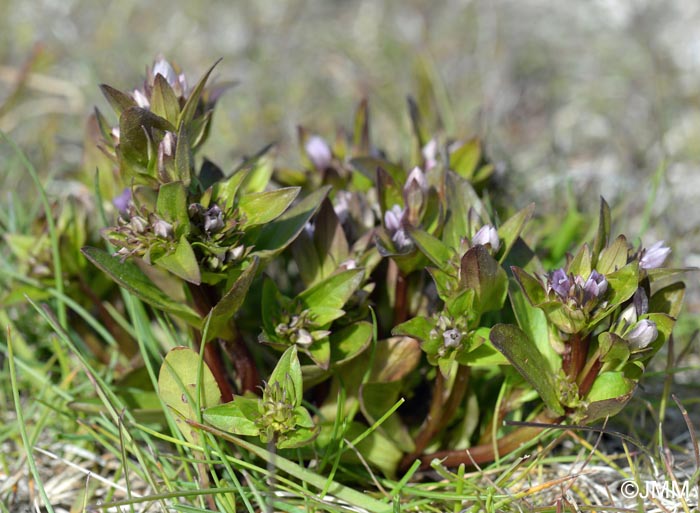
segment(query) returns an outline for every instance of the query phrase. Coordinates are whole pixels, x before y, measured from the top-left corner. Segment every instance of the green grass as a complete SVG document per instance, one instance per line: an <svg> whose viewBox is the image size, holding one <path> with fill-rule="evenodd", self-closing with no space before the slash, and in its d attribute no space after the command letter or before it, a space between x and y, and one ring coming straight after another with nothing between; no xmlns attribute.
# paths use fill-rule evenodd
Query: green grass
<svg viewBox="0 0 700 513"><path fill-rule="evenodd" d="M61 279L47 287L28 274L25 262L18 262L0 245L0 290L22 287L37 298L0 307L0 512L16 511L31 500L43 501L45 511L86 511L122 507L131 512L154 511L349 511L350 506L371 511L576 511L566 500L577 503L580 510L602 511L620 504L619 482L630 478L639 483L669 479L696 482L699 464L692 421L698 418L698 352L693 343L700 321L696 303L679 319L674 344L645 378L633 401L608 425L605 439L599 441L599 431L555 428L523 450L482 469L445 469L436 463L431 471L418 473L416 465L392 479L340 463L340 451L353 451L356 444L384 421L380 419L354 440L343 440L340 417L331 455L319 455L316 464L282 458L240 439L208 431L197 445L184 440L171 413L161 402L155 412L163 422L154 422L129 407L116 386L120 372L128 363L118 352L117 335L85 305L67 295ZM379 139L390 139L389 150L405 147L404 135L387 127L407 125L403 100L406 92L432 94L445 115L444 126L467 137L480 122L476 113L485 97L460 91L482 91L487 80L461 61L460 73L450 73L449 57L461 52L456 35L477 30L479 5L460 10L436 12L432 23L447 34L441 42L428 40L419 52L422 61L406 66L416 49L391 31L360 44L345 30L347 11L308 15L322 34L321 48L314 48L314 39L299 36L309 25L269 21L255 9L242 9L244 22L267 34L282 26L282 34L250 43L251 49L227 52L223 77L231 79L256 52L271 61L248 72L248 80L230 94L215 127L223 135L210 153L226 162L232 147L250 153L271 140L281 140L281 153L295 159L294 126L301 122L329 134L336 120L346 122L365 82L378 120ZM2 137L0 224L2 233L30 233L37 212L50 212L53 195L45 193L63 185L57 179L92 177L93 169L80 169L80 158L72 148L81 138L83 116L98 99L97 82L130 84L156 51L168 51L199 72L220 55L217 51L161 48L156 16L144 16L148 35L130 45L116 40L108 22L100 19L93 40L80 45L89 55L58 49L30 57L20 28L5 26L26 52L11 59L17 69L25 58L33 78L22 83L10 103L2 103L0 122L12 121L10 137ZM124 292L119 297L124 310L105 304L110 319L135 339L151 385L156 388L161 356L171 347L190 343L170 320L153 314L137 299ZM558 170L576 156L532 157L531 139L511 135L527 129L507 119L495 127L496 114L485 120L492 151L513 164L536 163L518 169L526 175L537 166ZM672 163L693 157L687 148L656 163L645 154L645 176L653 176L651 193L642 201L621 197L627 225L640 224L639 234L665 230L654 206ZM28 107L41 106L41 83L71 84L64 66L73 62L82 80L77 94L82 103L66 115L56 111L37 118L25 118ZM630 124L633 142L613 137L600 151L633 155L638 146L651 140L646 129ZM374 34L402 11L397 1L381 9L376 21L354 19L361 33ZM111 1L108 11L123 20L123 27L137 22L147 8L133 3L124 9ZM60 244L50 215L46 218L54 276L61 276ZM592 92L586 108L603 112L614 107L605 95ZM661 91L658 106L677 113L678 106L670 94ZM562 79L545 86L545 97L561 97ZM300 43L301 57L279 44L285 36ZM361 77L342 78L349 71L332 67L347 59ZM106 362L90 356L94 342L107 349ZM654 68L628 72L630 82L653 75ZM681 231L671 229L671 245L688 246ZM76 331L70 321L79 319L91 328L87 334ZM538 67L538 51L517 62ZM311 4L294 1L288 12L301 12ZM554 135L547 131L539 143L550 149ZM630 507L643 512L654 504L640 501ZM498 38L487 33L480 42L487 46ZM323 62L322 71L314 70L313 62ZM283 64L301 62L297 70ZM61 475L69 493L60 489ZM278 80L285 71L291 79ZM694 506L679 504L684 512Z"/></svg>

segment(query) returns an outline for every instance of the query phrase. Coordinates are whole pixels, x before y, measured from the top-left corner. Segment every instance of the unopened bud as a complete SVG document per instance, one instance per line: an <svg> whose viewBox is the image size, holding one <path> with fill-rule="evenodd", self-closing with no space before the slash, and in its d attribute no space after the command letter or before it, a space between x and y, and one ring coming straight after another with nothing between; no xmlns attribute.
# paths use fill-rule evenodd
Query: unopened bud
<svg viewBox="0 0 700 513"><path fill-rule="evenodd" d="M497 252L500 247L500 240L496 228L489 224L488 224L481 227L472 238L472 246L479 245L490 246L493 252Z"/></svg>
<svg viewBox="0 0 700 513"><path fill-rule="evenodd" d="M656 325L652 320L644 319L639 321L625 337L632 349L643 349L645 348L658 337L658 330Z"/></svg>

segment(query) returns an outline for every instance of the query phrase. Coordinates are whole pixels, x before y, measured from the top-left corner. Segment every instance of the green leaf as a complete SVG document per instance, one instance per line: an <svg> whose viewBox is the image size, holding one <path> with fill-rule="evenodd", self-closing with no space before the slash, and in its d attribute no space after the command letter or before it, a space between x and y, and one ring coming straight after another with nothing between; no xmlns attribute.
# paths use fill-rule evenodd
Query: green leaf
<svg viewBox="0 0 700 513"><path fill-rule="evenodd" d="M103 250L86 246L80 250L89 261L112 278L117 284L123 287L148 304L182 319L195 327L199 327L201 323L201 318L196 312L186 305L173 299L162 291L134 264L130 262L120 262L119 258L113 257Z"/></svg>
<svg viewBox="0 0 700 513"><path fill-rule="evenodd" d="M468 180L472 179L481 158L481 146L478 139L472 139L461 146L450 154L449 158L450 164L450 168L462 177Z"/></svg>
<svg viewBox="0 0 700 513"><path fill-rule="evenodd" d="M156 211L160 217L175 225L175 233L177 237L183 236L189 234L190 230L190 222L188 213L187 196L184 183L177 181L161 185L158 192ZM159 73L158 77L162 76Z"/></svg>
<svg viewBox="0 0 700 513"><path fill-rule="evenodd" d="M239 200L238 207L245 217L243 228L247 229L253 226L268 223L281 215L295 199L300 191L300 187L289 187L271 191L246 194Z"/></svg>
<svg viewBox="0 0 700 513"><path fill-rule="evenodd" d="M521 288L517 286L511 286L509 292L510 300L518 325L534 343L538 350L545 358L548 364L545 371L553 374L556 370L561 367L561 357L557 354L549 340L549 330L546 316L542 310L534 306L529 302Z"/></svg>
<svg viewBox="0 0 700 513"><path fill-rule="evenodd" d="M426 341L430 340L430 332L435 326L435 322L424 317L415 317L396 326L392 330L392 335L397 336L402 335L412 337L421 341Z"/></svg>
<svg viewBox="0 0 700 513"><path fill-rule="evenodd" d="M372 425L393 407L399 399L403 384L399 381L385 383L366 383L361 385L359 393L360 408L368 423ZM398 412L393 412L376 430L393 441L403 452L412 452L415 448L415 444L406 427L401 420Z"/></svg>
<svg viewBox="0 0 700 513"><path fill-rule="evenodd" d="M186 347L176 347L167 354L159 372L158 383L159 394L164 403L176 412L175 421L187 440L192 443L199 443L199 433L189 425L183 420L198 421L200 414L196 409L197 404L202 408L208 408L218 404L221 399L221 393L214 377L210 369L197 353ZM197 381L200 376L201 369L201 383ZM200 396L195 395L199 392Z"/></svg>
<svg viewBox="0 0 700 513"><path fill-rule="evenodd" d="M474 308L474 305L476 293L473 289L466 289L451 297L445 301L445 306L452 317L457 318L461 317L471 321L478 315Z"/></svg>
<svg viewBox="0 0 700 513"><path fill-rule="evenodd" d="M492 343L511 363L520 374L538 393L547 407L558 415L563 415L564 411L559 401L557 388L552 373L542 370L548 368L548 361L539 351L537 347L524 331L514 325L498 324L491 329L490 338Z"/></svg>
<svg viewBox="0 0 700 513"><path fill-rule="evenodd" d="M274 158L271 151L275 146L271 144L265 147L252 157L244 162L239 168L249 171L246 179L242 185L241 190L246 193L255 193L264 191L268 185L274 170Z"/></svg>
<svg viewBox="0 0 700 513"><path fill-rule="evenodd" d="M177 123L180 109L178 100L174 93L172 88L167 81L161 74L157 74L154 79L154 83L150 101L150 110L157 115L167 120L175 126Z"/></svg>
<svg viewBox="0 0 700 513"><path fill-rule="evenodd" d="M297 354L297 348L293 345L286 350L280 358L268 381L268 387L278 383L282 387L286 389L290 383L292 387L291 393L294 400L294 405L297 406L301 404L303 392L303 388L301 368Z"/></svg>
<svg viewBox="0 0 700 513"><path fill-rule="evenodd" d="M279 253L293 241L316 212L329 191L331 187L325 186L308 195L272 222L265 225L254 243L256 249L251 255L257 255L263 258L269 258Z"/></svg>
<svg viewBox="0 0 700 513"><path fill-rule="evenodd" d="M209 314L210 320L207 335L207 340L217 337L225 330L227 325L231 320L242 305L258 270L259 258L254 258L250 264L234 282L218 303L213 307Z"/></svg>
<svg viewBox="0 0 700 513"><path fill-rule="evenodd" d="M610 208L606 201L601 197L600 213L598 230L595 238L592 250L592 259L591 264L593 268L596 268L601 251L608 245L611 223Z"/></svg>
<svg viewBox="0 0 700 513"><path fill-rule="evenodd" d="M348 258L349 252L349 246L342 226L339 221L332 204L327 197L323 202L314 223L313 243L319 266L315 275L315 279L309 283L314 283L319 280L327 277L337 270L338 266Z"/></svg>
<svg viewBox="0 0 700 513"><path fill-rule="evenodd" d="M623 372L603 372L598 376L585 399L590 403L585 412L586 416L585 421L589 423L601 418L612 416L619 413L632 396L636 385L633 381L626 378Z"/></svg>
<svg viewBox="0 0 700 513"><path fill-rule="evenodd" d="M188 134L187 127L183 122L178 127L174 160L176 176L178 180L182 181L186 188L189 186L194 170L193 156Z"/></svg>
<svg viewBox="0 0 700 513"><path fill-rule="evenodd" d="M566 333L571 334L580 332L586 327L586 316L584 311L580 309L572 309L567 305L555 300L553 301L547 301L542 303L537 306L543 310L548 320L560 330ZM589 322L589 326L593 326L597 321L596 317L594 321Z"/></svg>
<svg viewBox="0 0 700 513"><path fill-rule="evenodd" d="M191 92L180 114L178 121L178 125L183 124L187 125L193 120L205 85L211 73L221 60L219 58L200 79Z"/></svg>
<svg viewBox="0 0 700 513"><path fill-rule="evenodd" d="M258 408L259 399L237 396L234 401L206 409L203 413L203 420L217 429L238 435L249 436L255 436L259 434L259 430L254 420L254 414L260 415Z"/></svg>
<svg viewBox="0 0 700 513"><path fill-rule="evenodd" d="M524 227L531 217L535 209L535 204L532 203L511 217L498 228L498 236L502 243L501 248L498 253L498 259L499 263L503 263L508 255L511 249L520 236Z"/></svg>
<svg viewBox="0 0 700 513"><path fill-rule="evenodd" d="M217 204L224 210L227 210L233 207L238 190L247 177L250 171L245 169L242 169L234 172L230 177L221 182L217 182L213 187L212 197Z"/></svg>
<svg viewBox="0 0 700 513"><path fill-rule="evenodd" d="M478 309L481 313L501 309L507 295L508 279L505 271L483 245L476 245L468 250L462 258L461 263L461 284L466 288L474 289L476 292Z"/></svg>
<svg viewBox="0 0 700 513"><path fill-rule="evenodd" d="M628 243L624 235L619 235L611 245L602 250L598 259L596 270L600 273L606 275L616 271L625 266L627 263L629 247Z"/></svg>
<svg viewBox="0 0 700 513"><path fill-rule="evenodd" d="M269 338L275 335L275 323L278 322L281 316L283 307L281 300L281 296L272 279L266 277L263 283L262 294L262 304L261 308L262 312L263 329Z"/></svg>
<svg viewBox="0 0 700 513"><path fill-rule="evenodd" d="M457 249L461 247L461 239L470 235L468 223L469 215L469 210L473 209L477 216L483 220L488 220L489 216L475 191L468 181L449 171L446 178L447 196L447 207L448 211L443 232L443 242L450 247Z"/></svg>
<svg viewBox="0 0 700 513"><path fill-rule="evenodd" d="M119 152L122 159L130 166L134 166L138 172L146 172L149 162L149 139L147 134L151 133L152 129L175 132L174 126L164 119L143 108L135 106L127 109L120 115L120 133Z"/></svg>
<svg viewBox="0 0 700 513"><path fill-rule="evenodd" d="M101 84L100 88L103 94L117 115L120 116L126 110L132 107L137 107L136 101L128 95L117 90L106 84Z"/></svg>
<svg viewBox="0 0 700 513"><path fill-rule="evenodd" d="M395 184L403 184L406 178L406 173L403 168L386 160L368 156L353 158L349 164L373 182L375 182L377 177L377 172L380 168L389 175Z"/></svg>
<svg viewBox="0 0 700 513"><path fill-rule="evenodd" d="M653 294L649 301L649 311L656 313L664 313L673 318L678 318L682 308L686 285L682 282L677 282L660 289Z"/></svg>
<svg viewBox="0 0 700 513"><path fill-rule="evenodd" d="M445 269L453 253L450 247L428 233L419 229L412 229L408 231L410 236L424 255L440 269Z"/></svg>
<svg viewBox="0 0 700 513"><path fill-rule="evenodd" d="M314 342L306 349L308 354L315 364L325 370L329 369L331 360L331 350L328 336Z"/></svg>
<svg viewBox="0 0 700 513"><path fill-rule="evenodd" d="M376 188L378 195L379 206L383 213L390 210L396 205L403 208L404 206L404 201L401 187L398 185L403 182L396 181L384 168L380 167L377 170Z"/></svg>
<svg viewBox="0 0 700 513"><path fill-rule="evenodd" d="M191 283L198 285L201 283L201 276L199 266L193 250L186 237L183 235L178 242L174 251L166 254L156 259L153 263L165 269L179 277Z"/></svg>
<svg viewBox="0 0 700 513"><path fill-rule="evenodd" d="M312 320L315 325L320 328L329 325L333 321L341 317L345 314L344 310L338 308L318 306L313 308L312 313Z"/></svg>
<svg viewBox="0 0 700 513"><path fill-rule="evenodd" d="M364 269L359 268L342 271L335 274L304 291L297 296L304 306L313 310L315 307L321 307L341 309L358 288L363 279L364 273Z"/></svg>
<svg viewBox="0 0 700 513"><path fill-rule="evenodd" d="M313 428L297 427L293 430L281 434L276 445L279 449L291 449L301 447L308 444L318 436L319 428L315 426Z"/></svg>
<svg viewBox="0 0 700 513"><path fill-rule="evenodd" d="M359 354L367 348L372 340L373 332L373 327L369 322L361 321L352 324L334 332L329 336L331 353L331 359L334 365L338 365L350 360Z"/></svg>
<svg viewBox="0 0 700 513"><path fill-rule="evenodd" d="M522 269L514 265L511 269L526 298L528 299L533 306L537 306L548 300L547 299L546 293L541 282L537 279Z"/></svg>
<svg viewBox="0 0 700 513"><path fill-rule="evenodd" d="M583 244L583 245L568 265L568 273L576 276L580 276L585 279L588 278L591 273L592 265L592 259L590 249L587 244Z"/></svg>
<svg viewBox="0 0 700 513"><path fill-rule="evenodd" d="M356 153L363 154L367 154L370 152L369 129L369 110L367 98L365 98L359 103L355 113L353 135L353 146Z"/></svg>

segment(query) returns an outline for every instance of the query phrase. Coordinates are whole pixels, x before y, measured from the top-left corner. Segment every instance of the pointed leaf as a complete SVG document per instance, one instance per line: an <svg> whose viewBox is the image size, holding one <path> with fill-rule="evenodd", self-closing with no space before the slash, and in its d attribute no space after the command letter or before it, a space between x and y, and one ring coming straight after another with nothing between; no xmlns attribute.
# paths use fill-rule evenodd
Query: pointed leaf
<svg viewBox="0 0 700 513"><path fill-rule="evenodd" d="M364 274L364 269L350 269L335 274L304 291L298 297L304 306L313 310L315 307L342 308L348 300L358 288L362 281Z"/></svg>
<svg viewBox="0 0 700 513"><path fill-rule="evenodd" d="M519 267L513 266L511 269L526 298L528 299L533 306L537 306L548 300L545 291L541 282L531 275Z"/></svg>
<svg viewBox="0 0 700 513"><path fill-rule="evenodd" d="M369 129L369 108L367 99L365 97L359 104L355 113L353 136L353 146L356 153L363 154L367 154L370 152Z"/></svg>
<svg viewBox="0 0 700 513"><path fill-rule="evenodd" d="M178 181L164 184L159 188L156 206L156 211L160 217L169 222L175 224L175 233L177 237L189 234L190 230L190 222L188 213L186 189L183 183Z"/></svg>
<svg viewBox="0 0 700 513"><path fill-rule="evenodd" d="M200 316L191 308L173 299L162 291L134 264L130 262L122 262L117 258L100 249L86 246L80 250L93 264L108 275L118 284L139 298L152 306L181 318L197 328L201 323Z"/></svg>
<svg viewBox="0 0 700 513"><path fill-rule="evenodd" d="M150 108L153 113L167 120L176 126L180 112L179 102L172 88L164 77L160 73L155 76L153 88L150 100Z"/></svg>
<svg viewBox="0 0 700 513"><path fill-rule="evenodd" d="M373 332L373 327L369 322L361 321L352 324L334 332L329 336L331 353L331 359L335 365L341 364L350 360L359 354L367 348L372 340Z"/></svg>
<svg viewBox="0 0 700 513"><path fill-rule="evenodd" d="M188 187L191 181L194 170L193 158L186 125L182 123L178 126L177 141L175 151L175 171L178 180L182 181L185 186Z"/></svg>
<svg viewBox="0 0 700 513"><path fill-rule="evenodd" d="M283 353L269 378L268 386L272 386L274 383L278 383L283 388L287 386L288 378L291 382L293 389L294 405L300 405L302 400L303 388L301 369L297 354L297 350L296 346L291 346Z"/></svg>
<svg viewBox="0 0 700 513"><path fill-rule="evenodd" d="M498 324L491 329L490 338L493 345L510 361L513 366L521 375L538 393L547 407L558 415L563 415L564 411L558 399L558 393L552 373L542 370L548 368L548 363L546 359L539 351L537 347L523 331L515 325Z"/></svg>
<svg viewBox="0 0 700 513"><path fill-rule="evenodd" d="M132 107L137 107L135 100L128 95L117 90L106 84L101 84L100 88L103 94L117 115L120 116L126 110Z"/></svg>
<svg viewBox="0 0 700 513"><path fill-rule="evenodd" d="M304 198L272 222L265 225L256 240L253 255L258 255L262 258L269 258L280 252L292 242L319 208L322 201L329 192L330 187L326 186L315 191Z"/></svg>
<svg viewBox="0 0 700 513"><path fill-rule="evenodd" d="M474 209L475 214L485 223L490 218L478 196L469 182L452 172L448 172L446 185L447 189L446 193L447 199L447 216L443 232L443 242L454 249L460 248L462 238L470 236L468 219L470 209Z"/></svg>
<svg viewBox="0 0 700 513"><path fill-rule="evenodd" d="M472 180L478 164L481 158L481 147L480 142L476 139L472 139L461 146L450 154L449 158L450 162L450 168L459 175L468 180Z"/></svg>
<svg viewBox="0 0 700 513"><path fill-rule="evenodd" d="M228 178L223 181L216 183L213 188L212 197L215 202L224 210L231 208L234 204L238 190L247 177L250 171L243 168L242 170L236 171Z"/></svg>
<svg viewBox="0 0 700 513"><path fill-rule="evenodd" d="M175 250L160 257L153 263L165 269L179 277L189 282L197 285L201 283L201 276L199 266L193 250L186 237L183 235L177 244Z"/></svg>
<svg viewBox="0 0 700 513"><path fill-rule="evenodd" d="M422 317L415 317L396 326L392 330L392 335L397 336L403 335L411 337L424 342L430 340L430 333L435 326L435 321Z"/></svg>
<svg viewBox="0 0 700 513"><path fill-rule="evenodd" d="M256 275L259 262L259 258L254 258L250 264L235 281L218 303L214 306L210 312L209 328L207 334L207 340L217 337L223 332L227 325L232 319L243 303L250 287Z"/></svg>
<svg viewBox="0 0 700 513"><path fill-rule="evenodd" d="M325 370L329 369L331 358L331 350L328 337L315 341L308 347L307 351L310 358L321 368Z"/></svg>
<svg viewBox="0 0 700 513"><path fill-rule="evenodd" d="M611 225L611 215L609 206L605 200L601 196L601 202L600 209L598 230L595 238L592 250L592 267L596 268L600 253L608 244Z"/></svg>
<svg viewBox="0 0 700 513"><path fill-rule="evenodd" d="M415 229L410 229L409 235L417 245L423 254L434 264L440 269L444 269L452 256L454 252L448 246L438 239L423 230Z"/></svg>
<svg viewBox="0 0 700 513"><path fill-rule="evenodd" d="M330 200L327 197L323 202L318 214L315 219L313 241L320 265L318 279L321 279L329 276L338 268L339 264L343 262L348 258L349 252L348 241Z"/></svg>
<svg viewBox="0 0 700 513"><path fill-rule="evenodd" d="M220 430L238 435L249 436L255 436L259 434L259 430L255 422L250 418L252 411L259 415L258 406L258 399L237 396L234 401L224 404L208 408L203 413L203 418L206 423Z"/></svg>
<svg viewBox="0 0 700 513"><path fill-rule="evenodd" d="M605 275L616 271L623 267L627 264L629 247L628 243L624 235L619 235L612 244L601 251L596 267L596 270L600 273Z"/></svg>
<svg viewBox="0 0 700 513"><path fill-rule="evenodd" d="M581 276L585 279L588 278L591 273L592 265L592 257L588 244L583 244L583 245L571 261L568 267L568 270L570 274Z"/></svg>
<svg viewBox="0 0 700 513"><path fill-rule="evenodd" d="M300 191L300 187L289 187L271 191L246 194L242 197L237 206L245 217L245 221L243 225L243 229L247 229L253 226L268 223L281 215L295 199Z"/></svg>
<svg viewBox="0 0 700 513"><path fill-rule="evenodd" d="M178 125L183 124L187 125L193 120L197 108L205 85L211 73L221 60L219 58L200 79L191 92L180 114L178 121Z"/></svg>
<svg viewBox="0 0 700 513"><path fill-rule="evenodd" d="M682 282L677 282L660 289L653 294L649 301L649 311L656 313L664 313L673 318L678 318L682 308L686 285Z"/></svg>
<svg viewBox="0 0 700 513"><path fill-rule="evenodd" d="M532 216L536 204L532 203L511 217L498 228L498 235L502 245L498 255L498 259L499 263L503 263L522 231L526 224Z"/></svg>
<svg viewBox="0 0 700 513"><path fill-rule="evenodd" d="M461 284L466 288L476 290L478 310L484 312L500 309L503 305L507 293L508 281L505 271L483 245L476 245L466 252L461 261Z"/></svg>

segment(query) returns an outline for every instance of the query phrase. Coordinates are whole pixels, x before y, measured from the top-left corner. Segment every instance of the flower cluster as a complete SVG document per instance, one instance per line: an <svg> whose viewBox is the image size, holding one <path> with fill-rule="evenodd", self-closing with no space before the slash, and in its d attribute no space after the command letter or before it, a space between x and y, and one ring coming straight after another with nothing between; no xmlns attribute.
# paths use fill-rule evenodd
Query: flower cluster
<svg viewBox="0 0 700 513"><path fill-rule="evenodd" d="M275 334L279 337L286 340L291 344L295 344L304 347L308 347L315 341L320 340L329 335L330 331L314 329L316 326L312 319L312 314L310 310L306 309L296 314L290 314L285 312L281 321L275 328Z"/></svg>
<svg viewBox="0 0 700 513"><path fill-rule="evenodd" d="M558 299L572 307L581 308L585 311L590 311L599 303L606 293L608 286L607 278L593 269L587 279L577 275L567 274L566 269L560 268L550 273L547 277L547 293L553 292Z"/></svg>

